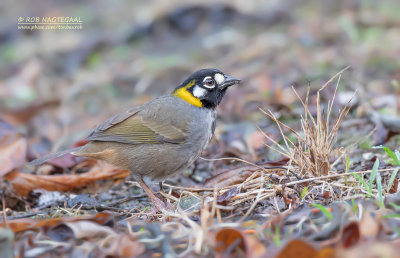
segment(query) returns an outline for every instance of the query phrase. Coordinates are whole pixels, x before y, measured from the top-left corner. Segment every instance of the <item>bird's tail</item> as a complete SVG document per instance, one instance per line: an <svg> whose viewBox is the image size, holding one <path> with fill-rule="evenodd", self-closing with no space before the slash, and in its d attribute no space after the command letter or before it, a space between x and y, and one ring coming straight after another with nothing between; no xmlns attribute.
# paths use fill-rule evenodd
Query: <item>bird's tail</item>
<svg viewBox="0 0 400 258"><path fill-rule="evenodd" d="M84 146L79 146L81 147L77 147L61 151L54 153L49 154L42 157L34 160L28 163L28 166L36 166L42 164L47 161L52 159L60 157L68 153L74 152L79 150Z"/></svg>

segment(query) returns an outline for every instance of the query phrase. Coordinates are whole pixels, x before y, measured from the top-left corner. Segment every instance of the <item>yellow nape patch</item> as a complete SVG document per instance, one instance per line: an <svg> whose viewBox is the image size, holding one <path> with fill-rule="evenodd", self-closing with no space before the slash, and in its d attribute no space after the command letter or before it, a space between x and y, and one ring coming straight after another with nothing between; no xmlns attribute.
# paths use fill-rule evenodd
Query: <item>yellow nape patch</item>
<svg viewBox="0 0 400 258"><path fill-rule="evenodd" d="M197 98L192 95L188 90L190 87L194 86L195 82L195 80L192 80L186 85L180 88L173 92L173 95L182 99L193 105L198 107L202 107L202 102Z"/></svg>

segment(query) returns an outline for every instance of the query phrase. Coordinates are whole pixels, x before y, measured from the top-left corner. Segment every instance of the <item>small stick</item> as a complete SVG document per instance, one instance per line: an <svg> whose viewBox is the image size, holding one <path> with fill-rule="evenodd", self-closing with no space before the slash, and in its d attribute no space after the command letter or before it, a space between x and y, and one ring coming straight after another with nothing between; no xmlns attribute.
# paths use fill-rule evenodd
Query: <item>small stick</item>
<svg viewBox="0 0 400 258"><path fill-rule="evenodd" d="M6 209L6 204L5 199L3 194L2 198L3 214L4 223L6 228L10 228L9 227L7 220Z"/></svg>
<svg viewBox="0 0 400 258"><path fill-rule="evenodd" d="M329 175L317 177L305 179L285 184L281 184L278 186L284 186L282 185L289 186L299 184L306 182L308 182L320 179L326 179L330 178L341 177L349 175L356 174L370 173L373 171L371 170L367 170L365 171L361 171L345 173L333 175ZM393 170L395 168L390 168L388 169L383 169L377 171L380 172L381 172Z"/></svg>

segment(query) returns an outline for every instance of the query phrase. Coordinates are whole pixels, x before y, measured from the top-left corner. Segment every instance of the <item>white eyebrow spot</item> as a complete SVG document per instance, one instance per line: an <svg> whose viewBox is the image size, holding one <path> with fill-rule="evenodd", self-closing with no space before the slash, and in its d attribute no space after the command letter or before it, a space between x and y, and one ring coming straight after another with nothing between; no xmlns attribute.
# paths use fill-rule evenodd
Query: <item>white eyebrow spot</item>
<svg viewBox="0 0 400 258"><path fill-rule="evenodd" d="M215 80L218 84L222 84L225 80L225 78L223 74L217 73L214 75Z"/></svg>
<svg viewBox="0 0 400 258"><path fill-rule="evenodd" d="M204 97L207 93L207 90L203 88L198 86L197 84L193 89L193 96L198 97L196 98L200 98Z"/></svg>

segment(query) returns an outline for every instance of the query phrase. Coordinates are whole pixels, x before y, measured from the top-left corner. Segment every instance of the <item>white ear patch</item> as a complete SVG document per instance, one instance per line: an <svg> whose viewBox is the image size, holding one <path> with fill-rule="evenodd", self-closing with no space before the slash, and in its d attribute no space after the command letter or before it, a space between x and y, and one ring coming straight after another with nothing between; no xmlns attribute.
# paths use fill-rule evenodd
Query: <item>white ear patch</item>
<svg viewBox="0 0 400 258"><path fill-rule="evenodd" d="M199 85L195 85L195 87L193 89L193 96L198 97L196 98L201 98L205 96L207 94L207 90L203 88L198 86Z"/></svg>
<svg viewBox="0 0 400 258"><path fill-rule="evenodd" d="M222 84L225 80L225 78L223 74L218 73L217 72L214 76L215 81L219 84Z"/></svg>

